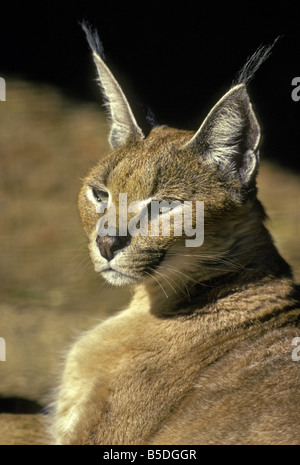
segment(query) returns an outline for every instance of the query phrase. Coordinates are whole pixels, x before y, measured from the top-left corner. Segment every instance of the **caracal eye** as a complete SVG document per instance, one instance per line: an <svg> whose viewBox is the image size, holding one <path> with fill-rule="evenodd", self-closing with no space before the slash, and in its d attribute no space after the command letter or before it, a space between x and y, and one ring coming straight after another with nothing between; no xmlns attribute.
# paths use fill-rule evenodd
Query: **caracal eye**
<svg viewBox="0 0 300 465"><path fill-rule="evenodd" d="M170 207L167 206L163 206L159 208L159 214L161 215L170 211L171 210Z"/></svg>
<svg viewBox="0 0 300 465"><path fill-rule="evenodd" d="M97 202L106 202L108 199L108 193L100 189L92 188L92 191L93 195Z"/></svg>

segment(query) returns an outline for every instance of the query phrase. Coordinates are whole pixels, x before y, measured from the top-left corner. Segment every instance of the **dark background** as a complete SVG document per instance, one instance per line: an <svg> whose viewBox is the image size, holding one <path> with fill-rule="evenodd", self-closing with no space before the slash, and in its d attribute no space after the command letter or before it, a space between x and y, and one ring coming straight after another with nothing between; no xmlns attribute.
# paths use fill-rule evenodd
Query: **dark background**
<svg viewBox="0 0 300 465"><path fill-rule="evenodd" d="M7 99L9 94L9 78L13 76L54 85L73 98L102 102L94 79L96 75L84 34L78 23L84 18L97 28L104 46L107 62L120 82L133 107L140 126L144 128L144 111L149 105L159 123L196 130L209 110L229 87L237 72L260 44L270 44L279 34L281 38L277 43L271 57L264 63L249 86L249 92L263 130L263 156L295 169L299 169L299 140L300 102L294 102L291 97L293 77L300 76L300 57L299 8L294 6L282 6L279 2L260 6L242 1L239 7L227 2L195 2L180 0L172 3L154 1L137 3L104 1L71 3L26 3L1 5L0 50L0 75L7 80Z"/></svg>

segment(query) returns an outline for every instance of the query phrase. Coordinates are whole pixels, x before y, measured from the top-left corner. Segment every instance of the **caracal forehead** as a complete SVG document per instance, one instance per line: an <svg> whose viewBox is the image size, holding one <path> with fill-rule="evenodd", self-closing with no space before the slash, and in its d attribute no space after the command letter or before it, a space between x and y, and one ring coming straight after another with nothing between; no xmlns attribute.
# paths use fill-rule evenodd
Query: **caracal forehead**
<svg viewBox="0 0 300 465"><path fill-rule="evenodd" d="M163 126L153 129L147 138L126 148L126 150L121 148L111 153L108 160L105 177L101 173L101 162L99 166L99 178L114 197L120 193L127 193L129 200L145 200L157 194L173 196L171 194L178 195L178 180L174 183L175 177L178 178L178 173L176 167L179 161L178 158L182 158L184 154L181 155L180 147L191 137L191 132L167 128Z"/></svg>

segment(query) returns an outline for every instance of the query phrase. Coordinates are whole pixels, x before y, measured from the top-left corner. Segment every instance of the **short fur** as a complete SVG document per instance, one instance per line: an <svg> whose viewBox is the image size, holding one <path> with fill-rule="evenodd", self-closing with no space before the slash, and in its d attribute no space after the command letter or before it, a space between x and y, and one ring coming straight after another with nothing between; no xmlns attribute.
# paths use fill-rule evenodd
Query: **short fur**
<svg viewBox="0 0 300 465"><path fill-rule="evenodd" d="M294 284L290 267L279 254L264 224L264 210L256 196L256 179L260 130L244 84L237 84L217 103L196 133L161 126L153 129L146 139L139 129L125 97L94 49L93 54L111 117L121 111L121 120L112 121L114 136L110 136L114 150L89 173L83 183L78 203L84 229L89 240L90 254L96 270L114 285L133 285L134 295L128 308L86 332L73 346L68 354L55 408L52 432L56 444L191 444L298 444L300 440L300 364L292 360L292 340L299 335L299 291ZM184 236L145 236L127 237L117 251L105 258L96 227L99 216L96 209L103 195L118 205L118 193L127 193L128 201L152 199L202 200L205 206L205 239L201 248L185 247Z"/></svg>

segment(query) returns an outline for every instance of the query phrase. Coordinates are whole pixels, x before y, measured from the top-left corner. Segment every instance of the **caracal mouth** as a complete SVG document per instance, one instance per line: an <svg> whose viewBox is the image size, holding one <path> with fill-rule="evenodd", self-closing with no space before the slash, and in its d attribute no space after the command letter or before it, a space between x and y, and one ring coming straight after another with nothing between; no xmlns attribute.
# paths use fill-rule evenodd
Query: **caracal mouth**
<svg viewBox="0 0 300 465"><path fill-rule="evenodd" d="M137 277L130 275L124 273L116 270L110 267L108 267L102 270L101 269L101 273L108 283L113 284L113 285L120 286L128 284L134 284L138 283L141 279L140 277Z"/></svg>

